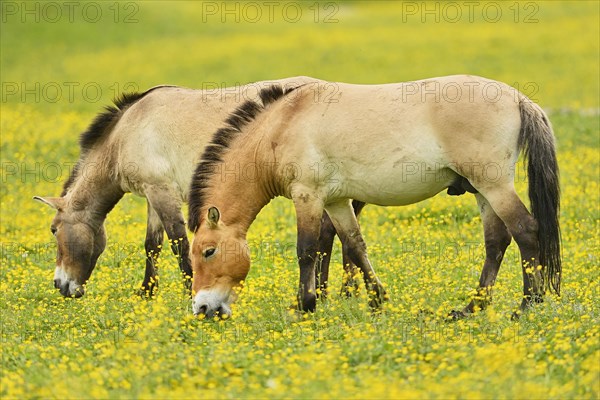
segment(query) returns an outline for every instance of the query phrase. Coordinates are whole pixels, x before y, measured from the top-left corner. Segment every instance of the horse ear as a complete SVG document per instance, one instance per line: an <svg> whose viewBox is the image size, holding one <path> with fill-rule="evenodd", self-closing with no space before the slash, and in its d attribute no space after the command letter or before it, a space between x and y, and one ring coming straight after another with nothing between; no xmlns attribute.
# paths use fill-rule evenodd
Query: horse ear
<svg viewBox="0 0 600 400"><path fill-rule="evenodd" d="M215 207L211 207L208 209L207 216L207 220L210 228L216 228L220 218L220 214L219 210Z"/></svg>
<svg viewBox="0 0 600 400"><path fill-rule="evenodd" d="M41 202L57 210L61 210L63 207L64 203L64 199L61 197L46 197L34 196L33 199Z"/></svg>

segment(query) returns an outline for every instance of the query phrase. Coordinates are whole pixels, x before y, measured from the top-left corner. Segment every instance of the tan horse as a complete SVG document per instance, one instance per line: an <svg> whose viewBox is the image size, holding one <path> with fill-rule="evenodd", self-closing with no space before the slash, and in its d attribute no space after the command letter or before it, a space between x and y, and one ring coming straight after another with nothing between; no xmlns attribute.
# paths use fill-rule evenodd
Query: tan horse
<svg viewBox="0 0 600 400"><path fill-rule="evenodd" d="M506 247L513 237L521 250L524 297L519 309L524 310L533 302L540 301L546 288L559 292L561 272L559 220L559 185L553 133L549 121L540 107L506 84L474 76L450 76L408 83L377 85L336 84L334 89L302 86L291 92L275 87L261 92L262 105L249 101L235 111L207 148L192 180L189 225L195 233L192 249L194 314L231 315L230 303L235 299L238 285L247 275L250 265L247 249L246 232L260 210L275 196L284 196L293 200L297 216L297 251L300 269L298 308L307 312L316 308L315 271L322 214L325 209L342 240L344 250L363 273L372 294L371 304L376 307L385 297L385 290L374 273L349 199L385 206L407 205L426 199L447 188L450 194L473 192L479 205L484 228L486 255L478 291L485 296L494 284ZM528 158L529 190L532 215L514 191L515 164L521 150ZM247 168L255 168L254 178L241 181L227 173L240 163ZM452 316L461 317L473 311L475 306L484 307L487 299L472 303ZM330 172L314 173L315 169Z"/></svg>
<svg viewBox="0 0 600 400"><path fill-rule="evenodd" d="M130 192L146 198L148 210L145 249L147 254L145 276L142 286L143 291L152 293L156 285L156 261L161 249L165 230L172 243L172 249L179 259L179 265L183 275L192 276L189 248L181 206L187 199L190 180L197 162L204 148L227 115L245 101L256 98L260 90L274 83L290 88L318 80L307 77L296 77L274 81L259 82L238 87L202 91L170 86L155 87L143 93L125 95L103 113L99 114L80 139L81 157L64 187L61 197L34 197L58 210L50 228L56 238L58 247L54 283L62 295L79 297L84 294L84 284L89 279L99 257L106 245L104 222L107 215L125 193ZM334 233L329 229L323 236L330 244ZM328 219L324 226L332 226Z"/></svg>

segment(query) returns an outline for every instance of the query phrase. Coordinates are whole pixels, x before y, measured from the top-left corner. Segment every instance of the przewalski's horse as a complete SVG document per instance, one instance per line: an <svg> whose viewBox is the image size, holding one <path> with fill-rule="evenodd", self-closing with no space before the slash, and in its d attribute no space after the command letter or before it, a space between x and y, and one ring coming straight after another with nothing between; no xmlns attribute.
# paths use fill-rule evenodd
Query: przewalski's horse
<svg viewBox="0 0 600 400"><path fill-rule="evenodd" d="M126 192L147 198L148 213L145 247L147 255L145 277L141 288L152 293L156 283L156 260L160 252L165 230L172 244L172 249L178 257L181 271L186 276L192 276L189 255L189 248L181 206L187 199L190 180L197 162L204 148L227 115L246 100L257 98L258 91L274 83L289 88L319 80L307 77L296 77L276 81L262 82L218 90L198 90L169 86L155 87L145 92L126 95L116 101L116 107L108 107L105 112L99 114L80 138L81 156L64 187L61 197L34 197L58 210L50 229L56 237L58 250L54 282L62 295L79 297L84 294L84 283L89 279L98 258L106 246L105 217Z"/></svg>
<svg viewBox="0 0 600 400"><path fill-rule="evenodd" d="M336 84L334 101L318 101L329 96L302 86L290 92L275 86L260 93L264 106L248 101L229 116L227 126L218 131L205 151L192 179L189 226L195 233L192 249L194 314L231 314L230 304L235 299L238 285L247 275L250 265L246 244L246 232L260 210L275 196L285 196L293 201L297 216L297 252L300 269L298 308L309 312L316 308L315 269L323 209L329 215L349 257L361 270L370 290L372 307L386 298L384 288L373 272L350 200L387 206L407 205L426 199L447 188L451 194L475 192L484 228L486 256L479 284L479 292L486 295L494 283L506 248L513 237L521 251L524 294L520 309L524 311L532 302L540 301L546 288L559 293L561 277L558 170L552 128L542 109L508 85L474 76L451 76L407 83L376 85ZM521 150L528 159L529 191L532 214L527 209L514 190L515 165ZM231 163L245 163L256 168L255 179L241 185L222 171L231 171ZM453 317L461 317L486 304L474 301ZM329 174L314 174L315 166L333 166ZM491 178L486 172L492 165L497 173Z"/></svg>

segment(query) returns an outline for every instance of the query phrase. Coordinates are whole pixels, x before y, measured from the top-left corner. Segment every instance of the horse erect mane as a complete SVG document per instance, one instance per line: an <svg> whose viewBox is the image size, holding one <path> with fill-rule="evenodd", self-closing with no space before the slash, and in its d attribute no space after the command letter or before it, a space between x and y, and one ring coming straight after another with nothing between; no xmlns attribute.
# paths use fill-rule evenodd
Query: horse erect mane
<svg viewBox="0 0 600 400"><path fill-rule="evenodd" d="M105 107L104 111L97 115L88 127L86 131L82 133L79 140L80 148L82 153L90 149L103 137L110 132L110 127L117 121L120 114L125 108L133 104L147 94L147 92L140 93L138 92L133 92L131 93L124 93L119 97L113 100L114 106L110 105Z"/></svg>
<svg viewBox="0 0 600 400"><path fill-rule="evenodd" d="M126 109L155 89L170 86L156 86L144 92L137 92L125 93L113 100L114 106L110 105L105 107L104 111L97 115L85 131L81 134L79 139L80 153L80 158L71 173L64 185L62 195L63 197L75 180L79 171L80 166L87 153L103 138L109 135L116 123L123 114Z"/></svg>
<svg viewBox="0 0 600 400"><path fill-rule="evenodd" d="M243 127L247 125L255 119L270 104L275 102L297 88L296 87L285 89L278 85L273 85L263 89L258 93L262 104L253 100L249 100L242 104L229 115L225 121L225 126L216 131L210 142L206 147L200 161L197 166L192 178L189 199L189 215L188 228L192 231L196 231L200 222L200 214L206 200L206 194L210 177L215 170L215 167L223 161L222 157L231 146L232 142L242 131Z"/></svg>

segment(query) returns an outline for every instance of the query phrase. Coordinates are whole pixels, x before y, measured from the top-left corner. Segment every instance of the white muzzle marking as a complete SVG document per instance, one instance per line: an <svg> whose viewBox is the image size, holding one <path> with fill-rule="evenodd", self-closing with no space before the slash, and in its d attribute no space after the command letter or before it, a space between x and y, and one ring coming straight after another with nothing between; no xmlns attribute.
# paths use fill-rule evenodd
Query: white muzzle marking
<svg viewBox="0 0 600 400"><path fill-rule="evenodd" d="M204 314L206 318L211 318L217 313L222 317L230 317L232 313L230 306L231 300L230 291L225 292L217 289L211 289L207 290L200 290L195 296L193 300L192 307L194 315Z"/></svg>
<svg viewBox="0 0 600 400"><path fill-rule="evenodd" d="M59 289L61 294L66 297L70 297L72 296L79 297L83 296L84 292L83 286L79 284L69 277L66 272L62 267L57 266L55 270L54 280L54 284L55 288Z"/></svg>

